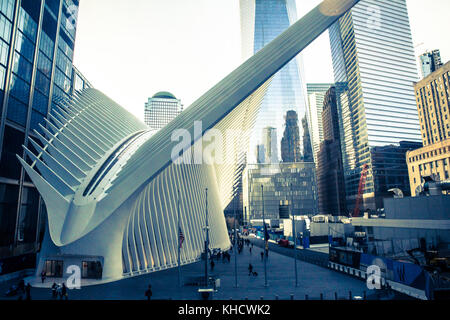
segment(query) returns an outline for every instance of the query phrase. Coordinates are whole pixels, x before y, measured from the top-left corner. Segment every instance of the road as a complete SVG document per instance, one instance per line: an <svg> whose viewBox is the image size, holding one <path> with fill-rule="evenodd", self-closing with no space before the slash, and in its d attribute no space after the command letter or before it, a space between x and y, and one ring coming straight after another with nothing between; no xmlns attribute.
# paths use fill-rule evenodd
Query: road
<svg viewBox="0 0 450 320"><path fill-rule="evenodd" d="M320 252L303 249L296 249L297 259L306 262L318 265L326 268L328 264L328 254ZM293 248L288 248L282 247L275 243L269 242L269 252L276 252L282 255L293 258L295 254ZM260 248L263 248L265 242L261 239L253 237L246 237L246 239L249 239L252 243Z"/></svg>

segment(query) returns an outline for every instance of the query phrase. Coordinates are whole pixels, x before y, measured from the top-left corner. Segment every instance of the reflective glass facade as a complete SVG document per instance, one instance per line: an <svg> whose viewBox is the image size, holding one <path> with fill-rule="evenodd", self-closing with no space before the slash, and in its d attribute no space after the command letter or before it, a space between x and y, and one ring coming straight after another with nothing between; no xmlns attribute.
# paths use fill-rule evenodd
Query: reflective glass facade
<svg viewBox="0 0 450 320"><path fill-rule="evenodd" d="M340 109L341 118L341 135L346 181L348 208L354 208L362 166L368 163L369 171L364 192L364 206L373 210L381 205L381 197L388 195L386 188L398 187L407 193L410 184L405 183L406 163L397 160L405 157L405 153L408 148L401 141L416 142L420 143L421 140L413 86L413 82L417 80L417 70L407 8L405 0L363 0L329 29L335 77L335 81L348 84L347 95L343 98L347 104ZM384 178L378 180L377 173L387 177L386 184Z"/></svg>
<svg viewBox="0 0 450 320"><path fill-rule="evenodd" d="M317 163L317 154L320 148L320 144L323 140L323 134L322 117L323 107L325 95L330 88L334 84L323 83L319 83L309 84L308 82L307 87L308 102L307 111L307 118L309 126L309 129L314 158L315 163Z"/></svg>
<svg viewBox="0 0 450 320"><path fill-rule="evenodd" d="M441 59L440 50L433 50L433 51L422 54L419 58L420 60L422 75L424 78L426 77L437 70L441 67L443 66L442 60Z"/></svg>
<svg viewBox="0 0 450 320"><path fill-rule="evenodd" d="M264 193L264 214L266 219L279 219L280 212L287 203L294 201L293 210L293 215L313 215L317 213L317 194L315 172L315 167L314 163L307 163L302 162L298 163L262 164L248 165L243 175L243 181L244 211L247 215L244 220L249 221L252 219L263 219L263 191ZM262 192L261 185L264 188Z"/></svg>
<svg viewBox="0 0 450 320"><path fill-rule="evenodd" d="M302 60L300 55L298 58L291 61L272 78L272 82L262 103L250 142L250 147L249 162L256 162L255 154L256 146L263 142L261 135L263 128L270 126L276 129L278 139L277 146L281 146L281 140L284 130L284 117L289 110L295 110L299 116L299 120L304 118L306 110L306 90L305 83L302 77ZM297 20L296 8L295 1L287 0L241 0L241 8L242 42L244 58L246 58L257 52L283 32L292 24ZM303 136L303 132L300 132L300 136ZM282 154L278 151L278 155Z"/></svg>
<svg viewBox="0 0 450 320"><path fill-rule="evenodd" d="M15 257L27 254L34 254L38 248L43 229L45 209L37 192L30 180L21 168L15 154L23 154L21 146L25 145L34 150L28 142L28 134L39 140L33 130L39 130L39 124L45 125L44 119L58 99L68 99L72 93L74 80L72 60L75 42L78 0L0 0L0 148L1 152L0 165L0 259Z"/></svg>

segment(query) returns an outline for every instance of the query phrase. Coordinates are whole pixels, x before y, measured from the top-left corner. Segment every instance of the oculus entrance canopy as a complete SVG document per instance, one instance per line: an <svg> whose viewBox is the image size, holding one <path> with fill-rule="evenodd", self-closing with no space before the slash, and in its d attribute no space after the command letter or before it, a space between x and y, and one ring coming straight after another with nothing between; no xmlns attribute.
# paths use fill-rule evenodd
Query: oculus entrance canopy
<svg viewBox="0 0 450 320"><path fill-rule="evenodd" d="M201 144L201 137L210 129L218 129L226 140L225 131L231 129L250 132L271 77L323 32L358 1L354 0L326 0L207 92L164 128L155 133L120 106L97 90L88 89L54 107L46 122L35 134L39 141L29 138L33 148L24 147L26 156L18 158L40 193L47 207L48 227L40 254L36 275L42 273L49 261L63 261L64 265L90 265L99 266L102 281L116 280L125 277L177 266L178 223L185 239L181 253L181 265L197 261L203 250L206 196L204 190L208 188L208 218L210 230L210 248L226 249L230 247L223 211L232 198L234 177L241 166L249 136L244 134L234 143L231 158L236 160L225 164L177 164L173 162L172 152L179 142L172 140L173 131L184 129L190 133L188 154ZM202 128L200 134L194 125L201 120ZM177 216L178 209L180 213L179 224Z"/></svg>

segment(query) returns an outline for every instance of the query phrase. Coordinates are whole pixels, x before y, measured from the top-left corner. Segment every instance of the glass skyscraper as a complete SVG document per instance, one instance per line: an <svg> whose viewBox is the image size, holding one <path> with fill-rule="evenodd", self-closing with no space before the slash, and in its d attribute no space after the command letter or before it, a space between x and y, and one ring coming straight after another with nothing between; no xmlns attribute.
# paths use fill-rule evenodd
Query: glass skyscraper
<svg viewBox="0 0 450 320"><path fill-rule="evenodd" d="M308 83L307 86L308 103L307 110L307 117L313 152L314 160L317 165L317 154L319 151L320 145L323 140L323 136L322 115L324 104L324 99L327 92L333 84L329 83Z"/></svg>
<svg viewBox="0 0 450 320"><path fill-rule="evenodd" d="M36 141L40 140L33 130L41 131L38 124L45 126L44 120L54 105L63 99L69 99L75 89L81 89L90 85L78 71L74 71L72 64L75 44L77 13L79 4L79 0L0 0L0 147L1 152L0 165L0 265L3 273L24 267L38 249L43 232L45 209L38 193L15 157L23 154L22 144L34 150L28 139L29 134Z"/></svg>
<svg viewBox="0 0 450 320"><path fill-rule="evenodd" d="M432 51L422 54L419 58L420 60L422 75L424 79L426 77L437 70L443 66L442 60L441 59L440 50L437 49Z"/></svg>
<svg viewBox="0 0 450 320"><path fill-rule="evenodd" d="M348 85L348 91L339 98L346 99L339 111L341 119L341 136L348 208L354 208L362 169L366 163L369 167L364 193L364 208L373 209L382 206L382 197L388 195L388 190L397 187L408 194L409 184L405 178L406 170L405 152L421 141L419 123L413 86L413 82L417 81L417 68L406 2L405 0L362 0L330 28L330 35L335 81Z"/></svg>
<svg viewBox="0 0 450 320"><path fill-rule="evenodd" d="M273 78L261 106L250 142L250 147L249 162L256 162L255 155L256 145L263 143L261 133L265 127L270 126L276 129L278 139L277 146L281 146L281 140L284 130L284 117L289 110L295 110L299 116L299 120L304 118L306 110L306 88L302 73L302 57L298 56L277 73ZM242 50L243 58L247 59L257 52L288 28L289 26L297 21L297 12L295 0L240 0L242 44ZM300 136L304 136L301 131Z"/></svg>

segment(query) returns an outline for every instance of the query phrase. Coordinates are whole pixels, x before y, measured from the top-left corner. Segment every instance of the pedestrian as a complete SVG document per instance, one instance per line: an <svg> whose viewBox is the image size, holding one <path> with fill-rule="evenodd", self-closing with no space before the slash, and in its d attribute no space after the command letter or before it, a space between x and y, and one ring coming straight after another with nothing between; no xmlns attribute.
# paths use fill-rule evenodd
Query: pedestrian
<svg viewBox="0 0 450 320"><path fill-rule="evenodd" d="M152 296L151 284L150 286L149 284L147 291L146 289L145 296L146 296L148 301L150 301Z"/></svg>
<svg viewBox="0 0 450 320"><path fill-rule="evenodd" d="M29 300L27 301L31 300L31 285L28 283L25 288L26 294L26 300Z"/></svg>
<svg viewBox="0 0 450 320"><path fill-rule="evenodd" d="M251 247L249 249L251 255L252 251L252 248Z"/></svg>
<svg viewBox="0 0 450 320"><path fill-rule="evenodd" d="M249 274L249 276L253 274L253 268L252 264L249 264L248 268L249 272L248 276Z"/></svg>
<svg viewBox="0 0 450 320"><path fill-rule="evenodd" d="M211 268L211 271L215 270L214 269L215 264L213 260L211 260L210 264Z"/></svg>
<svg viewBox="0 0 450 320"><path fill-rule="evenodd" d="M18 287L18 289L22 291L22 293L25 293L25 283L23 279L19 282Z"/></svg>
<svg viewBox="0 0 450 320"><path fill-rule="evenodd" d="M261 261L263 261L264 256L264 252L261 251L260 256L261 254Z"/></svg>
<svg viewBox="0 0 450 320"><path fill-rule="evenodd" d="M60 297L61 301L63 299L68 300L68 296L67 287L66 288L65 283L63 283L61 289L60 293Z"/></svg>
<svg viewBox="0 0 450 320"><path fill-rule="evenodd" d="M58 294L57 289L58 291L58 287L56 283L54 282L51 288L52 290L52 298L55 299L57 298Z"/></svg>
<svg viewBox="0 0 450 320"><path fill-rule="evenodd" d="M42 283L44 283L46 278L46 272L44 271L42 271L41 275L41 279Z"/></svg>

